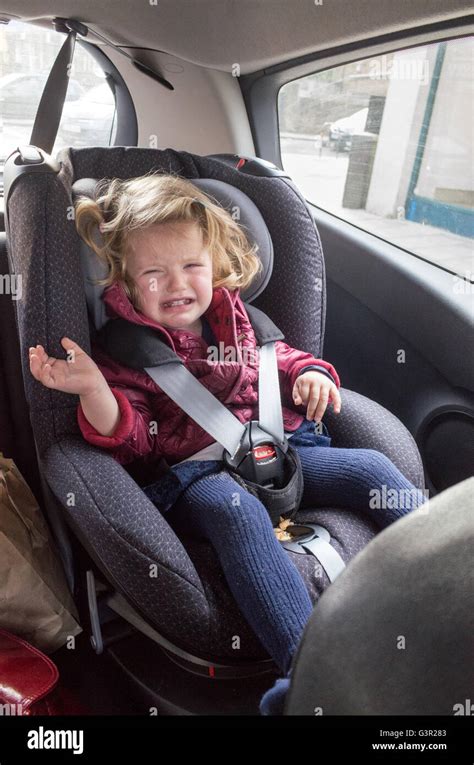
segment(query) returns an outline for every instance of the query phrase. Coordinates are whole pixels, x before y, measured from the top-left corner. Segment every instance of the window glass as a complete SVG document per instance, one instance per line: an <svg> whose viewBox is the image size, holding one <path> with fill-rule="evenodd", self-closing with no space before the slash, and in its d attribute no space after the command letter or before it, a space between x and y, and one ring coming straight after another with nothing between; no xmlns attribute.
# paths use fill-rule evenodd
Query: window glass
<svg viewBox="0 0 474 765"><path fill-rule="evenodd" d="M9 154L20 144L29 144L36 113L47 78L57 55L66 38L64 34L32 25L18 22L0 25L0 169ZM82 147L91 145L106 146L113 144L116 130L116 112L113 94L94 58L76 41L73 63L71 69L66 97L58 134L52 154L56 155L64 146Z"/></svg>
<svg viewBox="0 0 474 765"><path fill-rule="evenodd" d="M473 38L469 37L408 49L345 65L292 81L280 89L278 103L282 163L310 202L404 249L471 280L473 276L474 196L473 118L474 114Z"/></svg>

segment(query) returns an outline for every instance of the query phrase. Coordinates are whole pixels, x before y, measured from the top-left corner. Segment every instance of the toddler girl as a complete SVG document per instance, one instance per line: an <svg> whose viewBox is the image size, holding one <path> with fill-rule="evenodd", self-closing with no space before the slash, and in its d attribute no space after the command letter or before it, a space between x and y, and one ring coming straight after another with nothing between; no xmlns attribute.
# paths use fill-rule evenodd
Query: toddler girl
<svg viewBox="0 0 474 765"><path fill-rule="evenodd" d="M153 173L126 181L105 179L98 186L95 201L83 197L76 205L77 231L109 268L103 296L108 315L157 329L194 375L243 423L258 418L258 359L256 339L240 295L261 269L256 246L251 247L243 230L223 207L188 181L172 175ZM143 489L177 532L192 534L209 540L218 555L226 580L245 618L285 676L289 671L292 658L313 606L301 575L276 537L267 510L259 500L238 485L223 467L221 446L162 392L146 373L122 366L93 345L93 360L72 338L61 339L68 361L49 357L41 345L30 349L30 372L46 387L80 396L77 417L84 439L108 451L123 465L140 458L152 466L165 458L170 468L168 474ZM426 500L383 453L373 450L330 447L330 437L322 419L328 404L341 411L340 380L331 364L279 341L275 343L281 388L284 428L301 459L305 488L300 508L328 506L364 512L383 528ZM373 507L371 491L383 493L384 487L405 496L398 509ZM235 352L229 360L209 361L210 350L222 346ZM277 707L270 691L260 707L264 715ZM96 237L98 227L103 236L100 245Z"/></svg>

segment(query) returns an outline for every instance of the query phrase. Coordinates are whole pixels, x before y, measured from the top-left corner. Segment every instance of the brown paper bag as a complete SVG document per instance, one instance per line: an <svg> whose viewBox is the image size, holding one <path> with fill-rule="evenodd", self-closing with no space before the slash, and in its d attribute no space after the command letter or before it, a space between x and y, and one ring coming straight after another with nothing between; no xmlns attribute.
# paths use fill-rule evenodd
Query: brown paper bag
<svg viewBox="0 0 474 765"><path fill-rule="evenodd" d="M78 622L78 613L67 584L61 561L45 520L35 498L13 461L4 457L0 451L0 626L24 639L45 653L50 653L61 647L70 636L74 636L83 631Z"/></svg>

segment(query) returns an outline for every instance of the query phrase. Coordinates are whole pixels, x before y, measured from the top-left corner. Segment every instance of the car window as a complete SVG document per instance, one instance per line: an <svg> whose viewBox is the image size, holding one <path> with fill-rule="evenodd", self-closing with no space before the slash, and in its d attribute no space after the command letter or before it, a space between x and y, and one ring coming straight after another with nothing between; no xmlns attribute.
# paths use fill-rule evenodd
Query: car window
<svg viewBox="0 0 474 765"><path fill-rule="evenodd" d="M86 93L83 99L85 103L105 103L113 105L114 101L113 95L111 90L109 86L105 83L92 89Z"/></svg>
<svg viewBox="0 0 474 765"><path fill-rule="evenodd" d="M70 77L69 81L68 90L66 96L66 101L76 100L84 95L84 91L77 81Z"/></svg>
<svg viewBox="0 0 474 765"><path fill-rule="evenodd" d="M473 37L416 47L359 61L304 77L286 84L279 90L278 107L282 163L310 202L404 249L471 280L473 276L474 197L473 128L474 103L472 74L474 60Z"/></svg>
<svg viewBox="0 0 474 765"><path fill-rule="evenodd" d="M65 39L65 34L17 22L11 22L7 25L0 25L0 51L4 52L0 59L0 133L2 137L0 144L0 173L6 158L20 144L29 144L36 113L46 81L55 59ZM114 96L95 60L77 41L70 74L67 93L57 138L52 152L53 156L65 146L83 147L88 145L105 146L113 144L116 128L116 113Z"/></svg>

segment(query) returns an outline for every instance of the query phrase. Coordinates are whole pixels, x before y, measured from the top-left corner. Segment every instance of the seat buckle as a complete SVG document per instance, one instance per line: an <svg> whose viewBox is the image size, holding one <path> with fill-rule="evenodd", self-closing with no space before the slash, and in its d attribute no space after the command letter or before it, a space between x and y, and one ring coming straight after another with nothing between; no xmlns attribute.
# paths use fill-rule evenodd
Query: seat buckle
<svg viewBox="0 0 474 765"><path fill-rule="evenodd" d="M273 436L262 429L258 421L253 420L245 423L245 430L242 436L239 447L233 456L225 449L224 454L224 462L243 478L266 488L281 488L284 480L284 459L287 449L287 442L279 444Z"/></svg>

